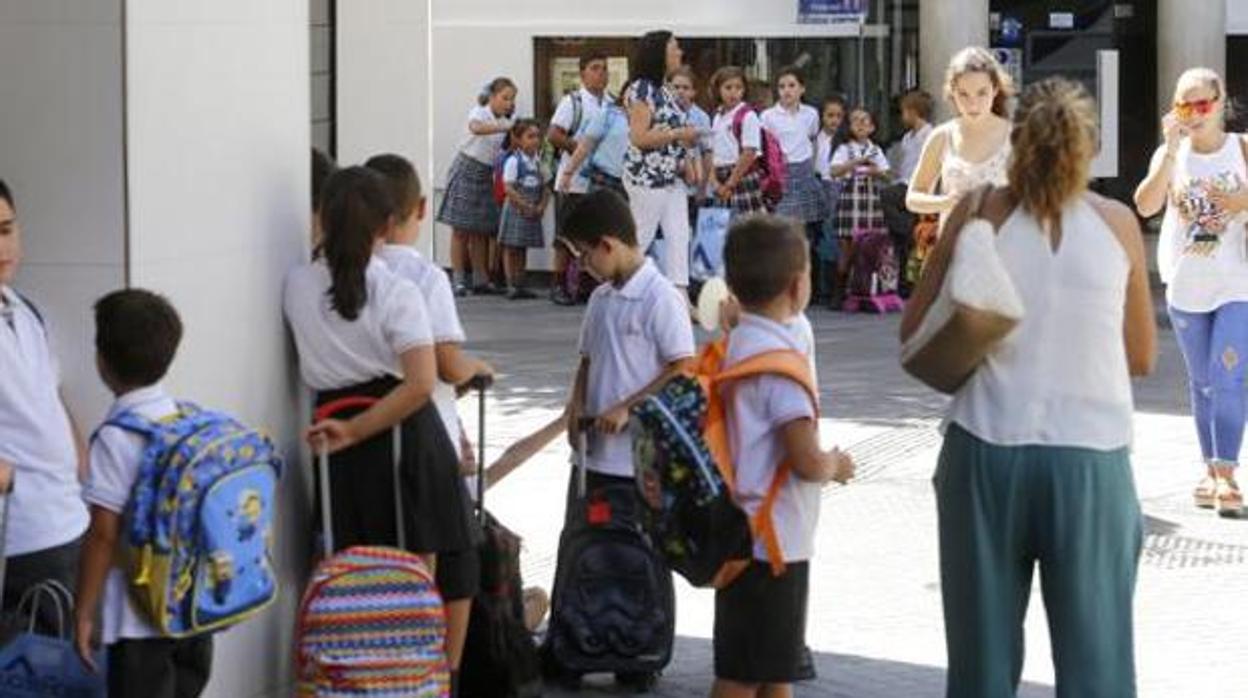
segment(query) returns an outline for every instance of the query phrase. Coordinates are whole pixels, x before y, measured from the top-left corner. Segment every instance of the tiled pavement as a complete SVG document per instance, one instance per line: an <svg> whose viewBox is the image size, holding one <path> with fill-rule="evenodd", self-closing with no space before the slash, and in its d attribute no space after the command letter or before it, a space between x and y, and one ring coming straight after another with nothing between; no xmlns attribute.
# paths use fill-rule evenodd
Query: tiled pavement
<svg viewBox="0 0 1248 698"><path fill-rule="evenodd" d="M850 447L859 461L859 478L849 486L826 489L812 576L808 642L816 653L819 680L798 686L797 696L920 697L943 695L944 644L937 563L934 502L929 481L940 439L934 428L943 399L903 375L896 363L896 317L844 316L812 309L826 414L821 428L826 442ZM1182 369L1172 335L1163 331L1160 371L1136 385L1137 427L1134 463L1148 530L1137 595L1137 658L1140 695L1146 698L1209 698L1248 693L1248 523L1218 519L1188 506L1188 492L1199 475L1194 437L1186 411ZM487 447L492 456L558 414L571 375L580 310L556 308L546 303L470 299L460 304L472 347L500 369L500 380L490 399ZM550 587L567 470L567 446L560 439L490 492L490 509L525 537L525 582ZM711 677L712 594L678 583L678 639L674 660L651 696L705 696ZM1027 624L1028 642L1022 697L1052 696L1054 683L1042 602L1036 588ZM606 677L589 679L581 695L610 695L617 692ZM471 434L476 432L476 409L465 402L462 411Z"/></svg>

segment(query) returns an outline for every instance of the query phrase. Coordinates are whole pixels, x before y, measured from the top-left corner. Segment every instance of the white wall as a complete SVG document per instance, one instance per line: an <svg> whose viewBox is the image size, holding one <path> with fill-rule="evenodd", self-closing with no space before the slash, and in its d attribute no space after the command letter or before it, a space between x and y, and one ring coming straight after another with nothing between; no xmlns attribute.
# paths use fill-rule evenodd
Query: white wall
<svg viewBox="0 0 1248 698"><path fill-rule="evenodd" d="M167 385L174 393L229 411L272 434L291 456L283 475L278 568L285 591L276 608L217 637L213 676L208 697L287 696L294 611L306 570L302 554L307 548L304 464L299 461L296 440L301 422L294 356L283 328L279 297L283 274L306 255L309 193L308 0L127 0L127 148L131 210L130 283L167 294L184 318L185 338Z"/></svg>
<svg viewBox="0 0 1248 698"><path fill-rule="evenodd" d="M0 137L0 176L14 189L26 255L16 284L41 307L53 330L68 402L86 430L102 418L110 399L94 372L91 304L97 297L124 284L125 266L124 166L122 149L121 44L121 1L97 2L0 0Z"/></svg>
<svg viewBox="0 0 1248 698"><path fill-rule="evenodd" d="M1248 0L1226 0L1227 26L1227 34L1248 35Z"/></svg>
<svg viewBox="0 0 1248 698"><path fill-rule="evenodd" d="M341 165L360 164L372 155L387 152L403 155L415 164L427 193L433 187L430 118L433 110L429 87L431 76L429 56L429 0L353 0L337 4L337 118L338 160ZM427 220L423 228L418 248L427 254L431 251L431 223Z"/></svg>

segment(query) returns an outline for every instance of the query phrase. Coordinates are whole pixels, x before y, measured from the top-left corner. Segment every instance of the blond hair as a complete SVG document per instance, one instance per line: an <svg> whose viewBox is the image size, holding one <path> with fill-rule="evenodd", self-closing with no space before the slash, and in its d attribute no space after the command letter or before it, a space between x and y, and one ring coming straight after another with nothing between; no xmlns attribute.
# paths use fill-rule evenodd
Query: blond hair
<svg viewBox="0 0 1248 698"><path fill-rule="evenodd" d="M1013 198L1043 225L1058 223L1066 203L1083 192L1089 179L1090 163L1098 147L1097 109L1094 101L1082 85L1064 78L1054 77L1032 85L1024 91L1015 113L1011 139L1013 154L1009 167L1009 188Z"/></svg>
<svg viewBox="0 0 1248 698"><path fill-rule="evenodd" d="M997 92L992 105L992 112L1001 117L1008 117L1006 104L1014 92L1013 81L991 52L981 47L967 47L955 54L948 65L945 76L944 97L956 108L954 97L956 80L969 73L982 73L988 76Z"/></svg>
<svg viewBox="0 0 1248 698"><path fill-rule="evenodd" d="M1228 97L1224 80L1221 75L1214 70L1206 67L1196 67L1184 71L1177 79L1174 92L1174 101L1178 103L1181 93L1191 87L1205 87L1211 89L1215 92L1215 100L1223 101L1223 109L1218 113L1224 124L1230 109L1230 101Z"/></svg>

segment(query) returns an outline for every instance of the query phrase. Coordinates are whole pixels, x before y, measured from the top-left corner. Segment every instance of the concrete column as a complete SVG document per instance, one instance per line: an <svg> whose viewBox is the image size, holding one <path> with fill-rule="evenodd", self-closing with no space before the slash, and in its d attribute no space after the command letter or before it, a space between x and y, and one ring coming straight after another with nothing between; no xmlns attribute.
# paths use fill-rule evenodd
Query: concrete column
<svg viewBox="0 0 1248 698"><path fill-rule="evenodd" d="M943 99L944 76L949 61L955 53L967 46L987 46L989 39L989 0L919 0L920 18L919 36L920 46L920 85L936 99L935 121L938 122L953 116L952 108Z"/></svg>
<svg viewBox="0 0 1248 698"><path fill-rule="evenodd" d="M1173 99L1174 87L1177 77L1189 67L1209 67L1225 77L1226 60L1227 3L1218 1L1192 2L1188 0L1158 0L1158 91L1159 113L1166 113Z"/></svg>

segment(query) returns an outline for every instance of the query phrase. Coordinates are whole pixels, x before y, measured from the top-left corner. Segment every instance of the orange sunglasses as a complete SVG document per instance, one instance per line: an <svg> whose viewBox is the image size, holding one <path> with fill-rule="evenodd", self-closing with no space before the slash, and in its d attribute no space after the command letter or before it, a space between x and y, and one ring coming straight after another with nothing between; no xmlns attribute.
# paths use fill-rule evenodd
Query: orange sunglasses
<svg viewBox="0 0 1248 698"><path fill-rule="evenodd" d="M1186 120L1200 116L1200 117L1207 116L1213 112L1219 98L1204 99L1186 102L1177 101L1172 105L1176 116L1182 120Z"/></svg>

